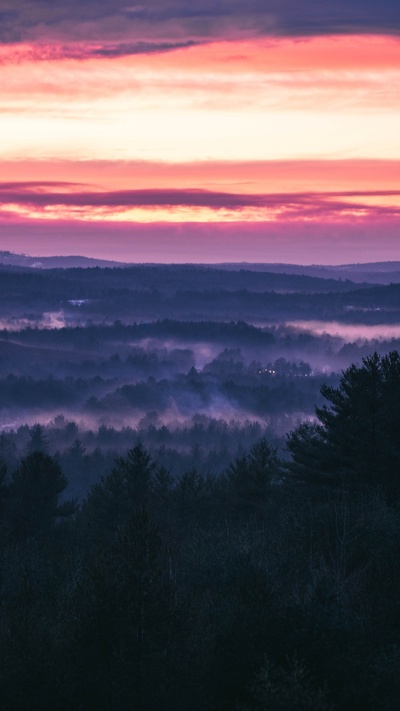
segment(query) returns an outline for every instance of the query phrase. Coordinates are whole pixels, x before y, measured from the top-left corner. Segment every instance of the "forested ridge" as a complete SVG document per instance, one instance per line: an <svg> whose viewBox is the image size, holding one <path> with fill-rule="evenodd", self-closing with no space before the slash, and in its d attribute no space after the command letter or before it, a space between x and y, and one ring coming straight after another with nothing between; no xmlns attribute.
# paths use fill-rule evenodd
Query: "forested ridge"
<svg viewBox="0 0 400 711"><path fill-rule="evenodd" d="M394 351L385 356L374 354L344 371L338 384L321 386L325 404L317 406L315 424L302 423L287 436L285 458L264 434L217 473L194 466L200 451L192 451L193 466L180 474L160 464L139 441L117 458L80 503L66 495L68 481L57 457L49 454L45 428L32 427L21 459L5 448L13 442L4 435L0 482L0 577L0 705L7 711L37 710L194 711L252 711L397 710L400 690L400 566L400 475L400 355ZM78 470L85 456L82 443L75 439L70 449L70 466Z"/></svg>
<svg viewBox="0 0 400 711"><path fill-rule="evenodd" d="M392 272L393 283L373 284L379 273L365 275L372 277L372 283L349 281L354 272L325 272L323 277L289 273L279 273L241 269L230 270L198 265L138 265L122 268L99 268L35 269L0 265L0 318L10 327L16 317L21 315L34 326L40 324L44 314L62 312L67 324L86 323L89 319L96 323L113 323L116 313L123 322L135 320L175 319L188 321L229 320L235 313L235 318L247 321L264 320L267 313L269 322L276 323L304 318L335 319L351 323L356 311L358 322L367 324L399 322L399 272Z"/></svg>

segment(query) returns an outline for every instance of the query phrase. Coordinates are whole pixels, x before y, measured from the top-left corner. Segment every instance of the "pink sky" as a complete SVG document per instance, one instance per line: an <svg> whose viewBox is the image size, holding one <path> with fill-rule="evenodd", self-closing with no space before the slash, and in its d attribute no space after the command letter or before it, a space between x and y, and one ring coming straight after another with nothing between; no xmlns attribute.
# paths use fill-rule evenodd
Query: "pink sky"
<svg viewBox="0 0 400 711"><path fill-rule="evenodd" d="M400 39L386 35L354 35L299 37L249 37L223 41L219 38L169 51L96 54L96 43L75 42L72 46L50 38L0 45L2 108L0 115L0 249L33 254L79 254L132 261L211 262L223 261L325 263L400 259Z"/></svg>

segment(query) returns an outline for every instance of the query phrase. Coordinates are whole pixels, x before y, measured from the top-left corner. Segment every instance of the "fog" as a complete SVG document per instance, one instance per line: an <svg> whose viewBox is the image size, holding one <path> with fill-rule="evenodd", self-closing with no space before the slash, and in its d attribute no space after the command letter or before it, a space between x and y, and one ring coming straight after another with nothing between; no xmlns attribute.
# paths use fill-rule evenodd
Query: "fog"
<svg viewBox="0 0 400 711"><path fill-rule="evenodd" d="M393 339L400 339L400 324L386 325L382 324L376 325L369 325L356 323L350 324L345 324L338 322L328 322L308 320L309 321L298 321L288 322L287 325L293 327L294 329L309 332L316 335L321 335L326 334L332 336L339 337L344 343L352 343L362 341L383 341Z"/></svg>
<svg viewBox="0 0 400 711"><path fill-rule="evenodd" d="M266 432L285 457L285 435L302 421L315 418L315 407L324 403L319 389L325 383L337 385L341 371L376 350L383 354L400 347L400 286L351 282L351 269L336 278L271 272L186 266L142 266L123 268L20 269L9 267L0 274L0 428L3 432L0 456L12 464L23 454L29 442L29 431L37 422L44 426L49 450L67 463L70 449L78 439L92 462L88 481L105 470L112 458L136 441L143 441L165 465L181 472L200 460L203 471L222 470L232 456Z"/></svg>

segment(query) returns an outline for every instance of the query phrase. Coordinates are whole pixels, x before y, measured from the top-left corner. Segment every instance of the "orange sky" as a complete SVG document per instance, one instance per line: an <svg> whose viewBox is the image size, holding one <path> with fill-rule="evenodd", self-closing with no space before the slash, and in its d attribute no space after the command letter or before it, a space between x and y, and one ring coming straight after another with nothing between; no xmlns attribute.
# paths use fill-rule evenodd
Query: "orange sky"
<svg viewBox="0 0 400 711"><path fill-rule="evenodd" d="M359 225L381 220L396 225L400 214L400 40L395 36L348 35L304 38L256 38L232 41L217 41L167 52L111 57L87 57L84 44L75 44L74 58L64 52L62 44L26 43L1 46L0 177L0 249L13 248L7 241L7 226L13 223L28 225L65 221L77 227L84 223L226 223L327 222ZM84 242L81 253L95 249L95 245Z"/></svg>

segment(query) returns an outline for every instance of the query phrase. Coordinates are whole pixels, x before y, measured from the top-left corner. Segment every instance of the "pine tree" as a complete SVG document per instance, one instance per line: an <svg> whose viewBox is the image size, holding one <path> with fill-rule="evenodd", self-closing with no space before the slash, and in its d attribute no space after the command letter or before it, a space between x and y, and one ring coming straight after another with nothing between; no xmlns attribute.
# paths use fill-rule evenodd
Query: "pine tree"
<svg viewBox="0 0 400 711"><path fill-rule="evenodd" d="M394 351L382 357L376 353L364 359L361 366L351 365L342 375L338 389L323 385L320 392L330 404L315 409L319 423L313 426L303 424L288 436L287 445L293 459L288 468L290 473L298 480L321 483L348 488L371 486L380 488L390 501L398 499L400 494L400 354Z"/></svg>
<svg viewBox="0 0 400 711"><path fill-rule="evenodd" d="M139 508L147 508L148 501L156 466L151 457L140 444L129 450L126 456L118 458L113 469L109 475L103 479L101 483L94 486L83 507L84 518L91 528L93 533L107 529L114 530L125 523L129 518L132 512Z"/></svg>
<svg viewBox="0 0 400 711"><path fill-rule="evenodd" d="M233 504L237 511L244 513L261 513L269 496L271 485L280 478L280 465L276 450L263 438L253 446L249 453L237 458L229 468L227 473Z"/></svg>
<svg viewBox="0 0 400 711"><path fill-rule="evenodd" d="M17 541L22 542L30 538L41 538L50 534L59 517L70 516L75 510L75 504L71 500L60 505L59 498L65 489L68 483L60 467L54 459L48 455L41 452L33 452L22 460L13 474L10 482L6 508L6 520L10 531Z"/></svg>

